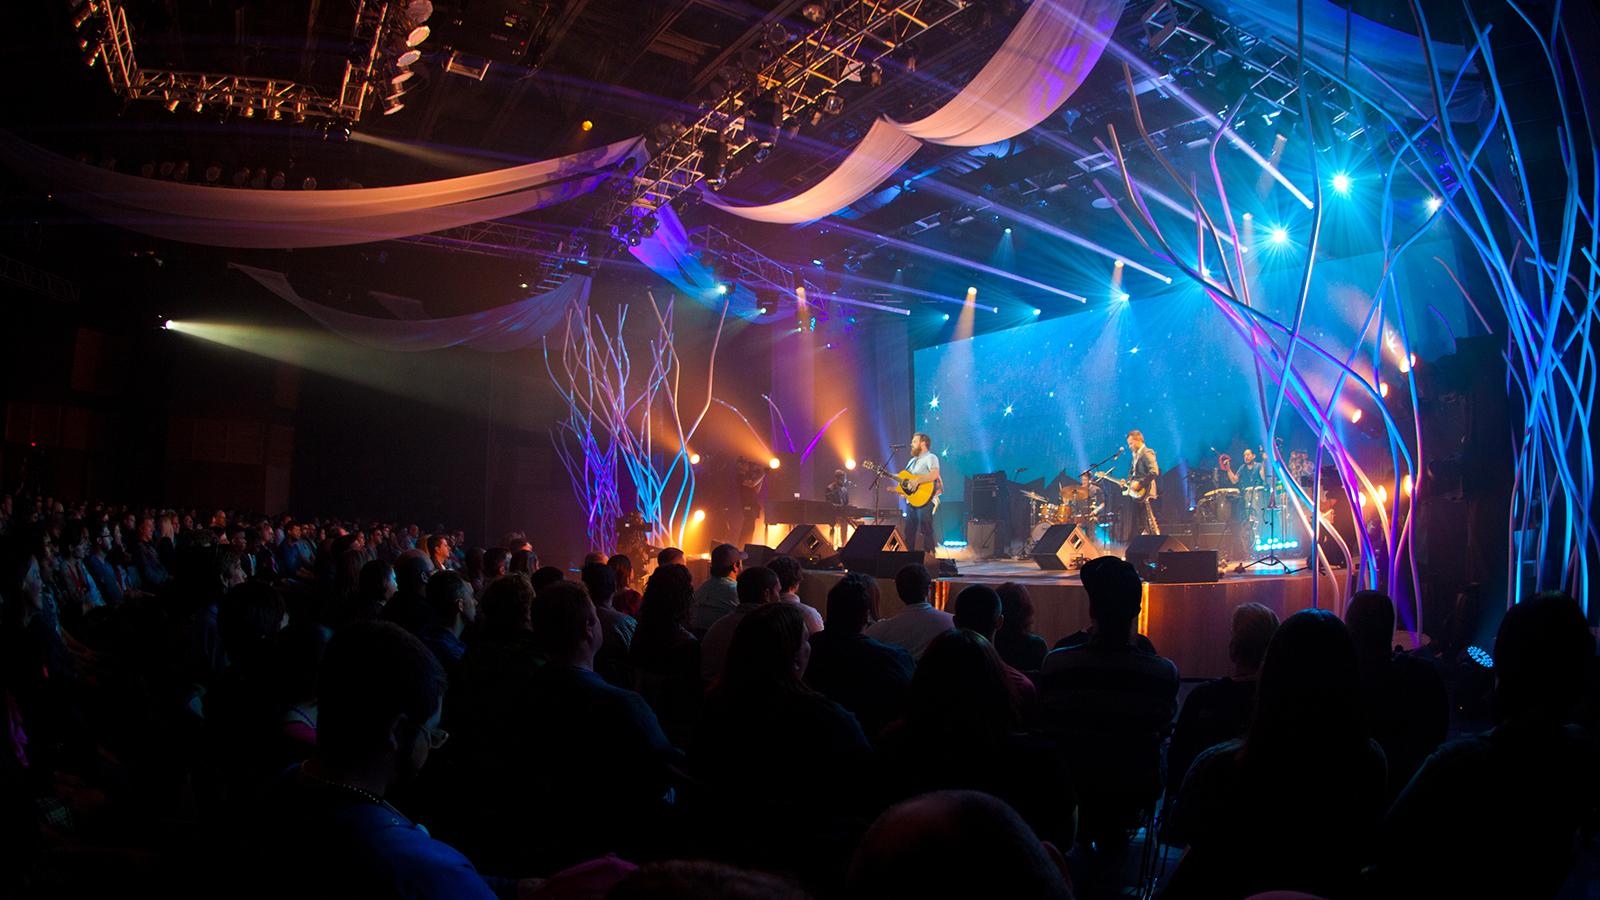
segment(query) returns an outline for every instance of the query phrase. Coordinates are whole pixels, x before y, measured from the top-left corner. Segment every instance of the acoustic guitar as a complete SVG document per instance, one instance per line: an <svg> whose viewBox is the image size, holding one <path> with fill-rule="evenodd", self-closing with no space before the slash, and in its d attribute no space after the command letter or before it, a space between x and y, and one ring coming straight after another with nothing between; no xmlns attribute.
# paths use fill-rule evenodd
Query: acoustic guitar
<svg viewBox="0 0 1600 900"><path fill-rule="evenodd" d="M1096 472L1095 477L1101 480L1111 482L1120 488L1123 495L1136 500L1142 500L1150 496L1150 486L1144 483L1144 479L1125 479L1117 477L1108 472Z"/></svg>
<svg viewBox="0 0 1600 900"><path fill-rule="evenodd" d="M935 500L936 481L930 481L914 486L910 484L913 474L908 471L891 472L869 460L861 462L862 467L878 475L891 479L888 489L891 493L903 497L912 508L922 508Z"/></svg>

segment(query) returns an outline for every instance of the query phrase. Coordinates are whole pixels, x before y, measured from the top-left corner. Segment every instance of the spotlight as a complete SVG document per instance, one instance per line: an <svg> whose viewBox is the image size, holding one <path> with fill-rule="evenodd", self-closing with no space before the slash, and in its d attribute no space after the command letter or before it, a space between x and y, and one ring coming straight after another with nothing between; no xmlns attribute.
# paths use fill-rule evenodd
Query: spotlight
<svg viewBox="0 0 1600 900"><path fill-rule="evenodd" d="M1401 486L1401 491L1403 495L1409 497L1412 493L1414 485L1412 475L1408 474L1402 479Z"/></svg>
<svg viewBox="0 0 1600 900"><path fill-rule="evenodd" d="M1117 259L1114 263L1114 268L1119 269L1124 269L1125 263L1122 259Z"/></svg>
<svg viewBox="0 0 1600 900"><path fill-rule="evenodd" d="M1380 382L1379 387L1379 392L1381 397L1386 399L1388 397L1390 389L1387 382Z"/></svg>
<svg viewBox="0 0 1600 900"><path fill-rule="evenodd" d="M1012 227L1006 227L1003 231L1004 234L1008 235L1012 234Z"/></svg>
<svg viewBox="0 0 1600 900"><path fill-rule="evenodd" d="M1428 214L1432 215L1438 211L1442 205L1442 200L1436 196L1429 196L1425 202L1425 206Z"/></svg>
<svg viewBox="0 0 1600 900"><path fill-rule="evenodd" d="M1361 409L1357 408L1351 412L1350 421L1355 424L1360 422L1363 414Z"/></svg>
<svg viewBox="0 0 1600 900"><path fill-rule="evenodd" d="M431 35L431 28L426 25L416 25L407 35L405 41L407 47L414 48L426 40Z"/></svg>
<svg viewBox="0 0 1600 900"><path fill-rule="evenodd" d="M706 517L706 511L703 509L696 509L693 514L693 521L696 523L702 522Z"/></svg>
<svg viewBox="0 0 1600 900"><path fill-rule="evenodd" d="M588 132L592 130L594 126L593 120L584 119L580 124L580 129L584 132Z"/></svg>
<svg viewBox="0 0 1600 900"><path fill-rule="evenodd" d="M421 52L414 48L408 48L396 57L395 64L402 68L410 66L420 60Z"/></svg>
<svg viewBox="0 0 1600 900"><path fill-rule="evenodd" d="M1037 308L1033 308L1030 313L1034 316L1038 316L1042 313L1041 309Z"/></svg>
<svg viewBox="0 0 1600 900"><path fill-rule="evenodd" d="M720 283L716 285L715 292L719 295L726 295L729 291L729 286L725 283Z"/></svg>
<svg viewBox="0 0 1600 900"><path fill-rule="evenodd" d="M197 100L192 105L192 110L196 113L201 113L204 109L204 102Z"/></svg>
<svg viewBox="0 0 1600 900"><path fill-rule="evenodd" d="M1381 504L1387 504L1389 500L1389 493L1385 485L1379 485L1375 492L1377 501Z"/></svg>
<svg viewBox="0 0 1600 900"><path fill-rule="evenodd" d="M1341 195L1348 195L1352 182L1349 175L1341 172L1334 175L1331 181L1331 185L1334 191Z"/></svg>
<svg viewBox="0 0 1600 900"><path fill-rule="evenodd" d="M168 112L176 112L180 104L180 101L176 99L172 99L165 104Z"/></svg>
<svg viewBox="0 0 1600 900"><path fill-rule="evenodd" d="M1253 218L1252 213L1246 212L1242 214L1242 219L1247 221Z"/></svg>
<svg viewBox="0 0 1600 900"><path fill-rule="evenodd" d="M768 464L770 469L775 470L780 469L781 462L779 458L774 456L769 459Z"/></svg>
<svg viewBox="0 0 1600 900"><path fill-rule="evenodd" d="M410 0L405 9L405 17L415 23L420 24L427 21L434 12L434 6L431 0Z"/></svg>
<svg viewBox="0 0 1600 900"><path fill-rule="evenodd" d="M405 105L402 101L396 100L390 100L381 115L387 116L395 114L404 109Z"/></svg>
<svg viewBox="0 0 1600 900"><path fill-rule="evenodd" d="M173 326L173 320L169 319L164 319L159 327L163 330L171 330Z"/></svg>
<svg viewBox="0 0 1600 900"><path fill-rule="evenodd" d="M770 308L763 305L758 308L758 314L765 316L766 315L770 314Z"/></svg>
<svg viewBox="0 0 1600 900"><path fill-rule="evenodd" d="M526 282L519 282L518 287L521 289L527 289L530 285Z"/></svg>
<svg viewBox="0 0 1600 900"><path fill-rule="evenodd" d="M801 16L814 25L822 22L826 16L826 10L823 4L819 3L807 3L800 10Z"/></svg>
<svg viewBox="0 0 1600 900"><path fill-rule="evenodd" d="M857 466L857 462L852 458L847 458L844 463L845 468L848 470L854 470Z"/></svg>
<svg viewBox="0 0 1600 900"><path fill-rule="evenodd" d="M390 83L391 87L398 88L399 86L413 77L414 73L408 69L399 72L390 79Z"/></svg>
<svg viewBox="0 0 1600 900"><path fill-rule="evenodd" d="M1475 645L1471 645L1466 650L1468 657L1475 663L1485 669L1492 669L1494 666L1494 661L1491 653L1479 646Z"/></svg>
<svg viewBox="0 0 1600 900"><path fill-rule="evenodd" d="M950 319L950 315L947 312L942 315L942 321L947 321Z"/></svg>
<svg viewBox="0 0 1600 900"><path fill-rule="evenodd" d="M823 102L823 111L829 115L836 116L843 112L845 105L845 101L843 97L837 94L829 94Z"/></svg>
<svg viewBox="0 0 1600 900"><path fill-rule="evenodd" d="M1272 228L1269 232L1269 240L1274 245L1282 245L1288 242L1289 236L1285 228L1280 226Z"/></svg>
<svg viewBox="0 0 1600 900"><path fill-rule="evenodd" d="M813 266L821 268L823 265L823 260L820 258L813 258L811 262L812 262Z"/></svg>
<svg viewBox="0 0 1600 900"><path fill-rule="evenodd" d="M1113 299L1117 302L1122 303L1130 302L1131 298L1129 294L1125 292L1118 291L1113 295Z"/></svg>
<svg viewBox="0 0 1600 900"><path fill-rule="evenodd" d="M702 459L699 453L691 453L689 456L689 461L690 465L698 465Z"/></svg>
<svg viewBox="0 0 1600 900"><path fill-rule="evenodd" d="M85 3L72 18L72 26L75 30L82 28L94 12L94 8L92 4Z"/></svg>

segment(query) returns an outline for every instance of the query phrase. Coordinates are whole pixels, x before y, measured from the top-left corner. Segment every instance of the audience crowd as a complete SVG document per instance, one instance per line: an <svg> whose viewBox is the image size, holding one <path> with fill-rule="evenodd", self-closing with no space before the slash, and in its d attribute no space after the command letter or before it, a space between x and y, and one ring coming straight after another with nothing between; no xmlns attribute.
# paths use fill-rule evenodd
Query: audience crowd
<svg viewBox="0 0 1600 900"><path fill-rule="evenodd" d="M468 547L462 532L341 519L188 512L0 497L0 842L0 898L100 895L523 898L1119 897L1144 878L1168 898L1233 898L1286 890L1316 897L1555 897L1593 863L1600 785L1597 773L1594 634L1574 599L1546 593L1509 609L1492 644L1492 728L1451 733L1453 699L1437 659L1396 647L1396 605L1378 591L1358 592L1339 614L1242 604L1232 612L1231 675L1181 689L1180 673L1137 628L1144 586L1130 564L1105 556L1082 567L1091 626L1052 647L1032 630L1035 609L1023 584L969 585L950 594L919 564L898 572L892 604L867 575L815 576L784 556L757 567L729 544L714 548L699 583L675 548L647 561L593 554L571 570L543 565L524 535L507 534L493 547ZM1170 873L1148 863L1161 845L1176 850Z"/></svg>

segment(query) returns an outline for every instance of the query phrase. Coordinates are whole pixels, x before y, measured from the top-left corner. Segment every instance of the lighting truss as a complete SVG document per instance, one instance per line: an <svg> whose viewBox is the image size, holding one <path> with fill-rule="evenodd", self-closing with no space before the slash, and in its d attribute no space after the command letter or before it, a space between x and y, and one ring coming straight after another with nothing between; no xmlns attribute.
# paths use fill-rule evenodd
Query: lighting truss
<svg viewBox="0 0 1600 900"><path fill-rule="evenodd" d="M793 40L742 84L697 113L697 117L668 139L631 181L601 207L600 226L625 234L637 221L668 204L709 175L701 170L704 139L717 135L726 141L724 159L730 159L761 139L756 130L744 127L744 116L760 94L777 92L786 116L799 120L825 109L827 101L846 81L861 80L871 66L970 7L970 0L848 0L813 30Z"/></svg>
<svg viewBox="0 0 1600 900"><path fill-rule="evenodd" d="M499 221L487 221L457 227L438 232L397 239L404 242L507 259L537 258L538 278L531 282L535 293L545 292L558 286L589 262L587 243L581 239L545 228L539 228Z"/></svg>
<svg viewBox="0 0 1600 900"><path fill-rule="evenodd" d="M85 0L88 15L81 27L86 62L92 65L103 59L110 88L128 101L157 101L174 110L184 106L276 120L353 123L359 120L373 97L380 72L383 27L391 8L385 0L355 0L354 41L359 50L354 59L348 60L336 95L297 81L226 74L143 68L137 61L132 33L121 0Z"/></svg>
<svg viewBox="0 0 1600 900"><path fill-rule="evenodd" d="M773 289L778 292L783 300L798 300L802 288L809 311L820 321L827 320L829 303L867 308L903 315L909 314L904 308L837 295L801 276L795 267L779 262L714 226L705 226L691 233L691 242L715 256L724 269L724 273L748 287Z"/></svg>
<svg viewBox="0 0 1600 900"><path fill-rule="evenodd" d="M79 288L74 282L9 256L0 255L0 282L4 282L62 303L75 303L79 298Z"/></svg>

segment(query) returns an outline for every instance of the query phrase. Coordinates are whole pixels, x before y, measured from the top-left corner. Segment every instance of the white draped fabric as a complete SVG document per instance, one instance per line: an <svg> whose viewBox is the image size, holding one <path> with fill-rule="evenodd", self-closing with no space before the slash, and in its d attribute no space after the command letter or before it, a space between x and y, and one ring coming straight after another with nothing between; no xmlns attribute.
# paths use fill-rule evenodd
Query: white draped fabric
<svg viewBox="0 0 1600 900"><path fill-rule="evenodd" d="M1049 117L1077 90L1101 56L1123 11L1124 0L1034 0L995 55L962 91L930 115L914 122L896 123L902 132L925 141L948 146L976 147L1004 140L1028 131Z"/></svg>
<svg viewBox="0 0 1600 900"><path fill-rule="evenodd" d="M563 323L570 308L587 306L591 283L589 276L573 276L551 291L521 301L473 313L453 317L387 319L341 311L303 297L295 290L284 273L236 264L230 264L331 331L355 343L385 351L418 352L458 346L485 352L505 352L539 345L545 335ZM387 307L394 300L408 300L409 307L420 310L422 305L413 299L374 295Z"/></svg>
<svg viewBox="0 0 1600 900"><path fill-rule="evenodd" d="M234 189L155 180L111 171L57 155L0 131L0 159L52 192L57 199L95 218L155 236L207 245L261 248L292 248L342 245L406 237L512 215L560 202L585 193L616 171L641 164L644 151L640 139L632 139L554 159L468 176L394 187L301 191Z"/></svg>
<svg viewBox="0 0 1600 900"><path fill-rule="evenodd" d="M881 117L836 169L811 188L784 200L757 206L739 206L706 191L707 202L727 212L757 221L795 225L825 217L867 195L911 158L924 141L951 146L981 146L1023 134L1055 113L1082 83L1104 52L1126 0L1034 0L995 55L964 89L926 118L905 124Z"/></svg>

